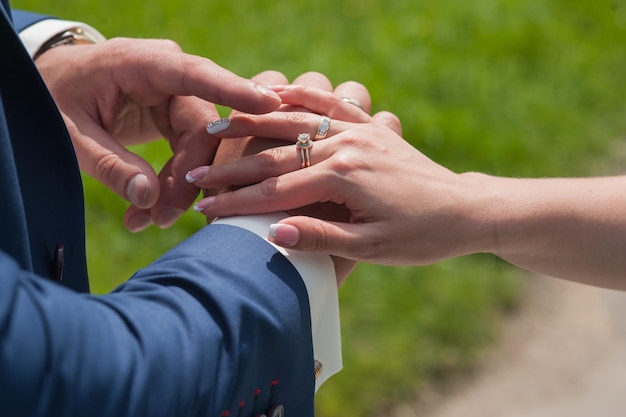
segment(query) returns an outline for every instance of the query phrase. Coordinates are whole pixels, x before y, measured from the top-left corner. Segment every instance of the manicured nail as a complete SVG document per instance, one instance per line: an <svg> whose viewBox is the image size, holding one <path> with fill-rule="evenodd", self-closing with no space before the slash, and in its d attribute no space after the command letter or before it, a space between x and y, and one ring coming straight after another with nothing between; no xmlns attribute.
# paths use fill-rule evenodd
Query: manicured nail
<svg viewBox="0 0 626 417"><path fill-rule="evenodd" d="M202 166L189 171L187 173L185 177L186 181L190 183L193 183L205 177L209 171L210 167L206 166Z"/></svg>
<svg viewBox="0 0 626 417"><path fill-rule="evenodd" d="M224 118L210 122L207 126L206 129L209 134L215 134L220 132L226 129L230 126L231 120L230 118Z"/></svg>
<svg viewBox="0 0 626 417"><path fill-rule="evenodd" d="M173 208L165 208L160 210L156 216L156 224L160 229L165 229L173 225L180 217L184 212L181 210Z"/></svg>
<svg viewBox="0 0 626 417"><path fill-rule="evenodd" d="M290 225L284 224L270 224L268 239L272 242L278 245L288 247L293 246L298 243L299 237L299 230L295 227Z"/></svg>
<svg viewBox="0 0 626 417"><path fill-rule="evenodd" d="M130 232L135 233L142 231L148 227L152 224L152 220L150 216L146 213L140 212L127 220L127 227Z"/></svg>
<svg viewBox="0 0 626 417"><path fill-rule="evenodd" d="M197 212L201 212L210 207L213 203L215 199L214 195L203 199L199 201L195 204L193 209Z"/></svg>
<svg viewBox="0 0 626 417"><path fill-rule="evenodd" d="M256 90L265 96L272 98L276 100L281 101L281 98L274 91L266 86L259 84L255 85Z"/></svg>
<svg viewBox="0 0 626 417"><path fill-rule="evenodd" d="M147 200L149 187L149 182L147 176L143 174L137 174L130 180L127 186L126 191L126 195L129 201L136 206L140 208L144 208Z"/></svg>

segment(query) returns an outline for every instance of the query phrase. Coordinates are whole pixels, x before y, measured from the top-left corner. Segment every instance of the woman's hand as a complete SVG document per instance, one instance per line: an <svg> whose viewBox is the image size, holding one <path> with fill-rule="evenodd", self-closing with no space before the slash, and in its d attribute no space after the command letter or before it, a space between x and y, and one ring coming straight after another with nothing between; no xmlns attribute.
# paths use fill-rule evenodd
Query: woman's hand
<svg viewBox="0 0 626 417"><path fill-rule="evenodd" d="M343 221L330 221L318 218L315 212L308 212L309 217L298 216L287 219L272 227L269 238L278 244L300 250L320 251L351 259L386 264L427 264L448 257L475 251L481 242L470 238L469 228L474 228L473 205L467 204L481 184L471 175L458 175L430 160L399 136L400 122L392 113L384 112L374 115L368 123L352 123L333 119L327 139L315 141L311 151L311 167L301 169L298 153L294 145L275 148L228 163L213 165L195 184L208 187L239 186L246 187L200 201L197 205L206 215L222 216L294 209L316 203L330 202L348 211L348 216ZM314 136L320 122L320 115L297 112L275 112L261 116L238 114L222 125L221 137L248 135L271 137L294 142L299 133L306 132ZM286 104L308 107L311 101L317 102L327 94L296 86L276 88Z"/></svg>
<svg viewBox="0 0 626 417"><path fill-rule="evenodd" d="M334 89L329 79L320 73L310 72L301 75L292 82L304 91L309 91L312 98L306 104L306 108L295 103L291 105L284 105L278 110L287 114L297 111L302 111L328 114L335 118L357 122L372 122L369 112L371 101L368 91L362 84L354 82L346 82L339 85ZM226 163L237 160L246 155L253 155L264 150L287 145L289 142L268 136L258 137L247 136L235 139L230 139L222 141L216 155L215 163ZM350 213L341 205L330 202L320 203L310 204L304 207L295 207L287 212L292 215L311 215L325 220L348 221ZM356 262L338 257L333 257L339 286L353 269ZM253 80L267 85L284 84L288 82L284 75L274 71L268 71L255 76ZM206 194L214 195L238 188L242 184L221 184L217 187L210 187ZM191 173L200 174L208 168L203 167ZM231 117L235 117L239 112L233 112ZM289 88L283 92L289 95ZM346 97L355 105L348 103Z"/></svg>
<svg viewBox="0 0 626 417"><path fill-rule="evenodd" d="M298 154L294 145L277 148L231 162L212 166L197 183L208 185L238 184L246 187L198 202L207 215L226 215L285 210L318 202L332 202L348 209L348 221L329 221L313 217L292 217L272 226L268 235L275 243L300 250L319 251L351 259L390 265L415 265L428 264L452 257L481 252L491 253L522 268L544 274L598 286L626 290L626 260L619 250L625 243L626 218L623 214L626 200L623 194L615 191L626 187L626 176L586 178L505 178L476 173L456 174L430 160L398 135L397 118L387 113L373 115L373 122L359 124L332 120L328 138L314 142L311 152L311 167L301 169ZM244 134L276 137L293 142L300 132L313 133L319 124L320 116L307 113L274 113L261 116L237 115L219 135L225 137ZM307 101L307 94L292 85L290 95L280 93L286 103Z"/></svg>

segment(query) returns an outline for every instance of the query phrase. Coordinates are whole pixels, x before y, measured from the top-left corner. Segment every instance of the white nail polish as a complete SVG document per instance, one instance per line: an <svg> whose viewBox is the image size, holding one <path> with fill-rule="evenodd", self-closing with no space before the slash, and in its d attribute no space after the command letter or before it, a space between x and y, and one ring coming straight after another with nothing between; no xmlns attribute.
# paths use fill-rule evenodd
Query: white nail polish
<svg viewBox="0 0 626 417"><path fill-rule="evenodd" d="M268 238L274 239L276 237L278 228L280 227L280 224L271 224L269 228Z"/></svg>
<svg viewBox="0 0 626 417"><path fill-rule="evenodd" d="M230 118L224 118L210 122L207 126L206 129L209 134L215 134L220 132L226 129L230 126L231 120Z"/></svg>
<svg viewBox="0 0 626 417"><path fill-rule="evenodd" d="M196 212L201 212L203 211L212 205L215 200L215 196L209 196L199 201L194 205L193 210Z"/></svg>
<svg viewBox="0 0 626 417"><path fill-rule="evenodd" d="M211 168L207 166L202 166L204 167L199 167L189 171L187 173L185 176L186 181L190 183L194 183L199 180L205 177Z"/></svg>

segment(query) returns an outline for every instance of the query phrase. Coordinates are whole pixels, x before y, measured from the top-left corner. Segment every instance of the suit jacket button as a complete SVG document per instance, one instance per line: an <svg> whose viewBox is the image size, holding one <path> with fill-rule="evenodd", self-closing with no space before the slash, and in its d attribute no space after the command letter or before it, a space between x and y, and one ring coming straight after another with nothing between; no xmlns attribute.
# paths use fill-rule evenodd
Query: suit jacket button
<svg viewBox="0 0 626 417"><path fill-rule="evenodd" d="M268 417L283 417L284 415L284 406L279 404L272 407L267 414Z"/></svg>
<svg viewBox="0 0 626 417"><path fill-rule="evenodd" d="M50 263L50 272L52 279L58 282L62 281L63 273L63 266L64 262L63 255L64 247L62 242L59 242L56 247L52 256Z"/></svg>

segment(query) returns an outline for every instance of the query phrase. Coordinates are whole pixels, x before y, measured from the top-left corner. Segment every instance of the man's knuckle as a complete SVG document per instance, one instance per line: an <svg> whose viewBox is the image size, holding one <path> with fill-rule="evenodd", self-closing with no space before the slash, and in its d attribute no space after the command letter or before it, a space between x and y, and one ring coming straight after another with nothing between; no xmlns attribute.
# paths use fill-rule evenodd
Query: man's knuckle
<svg viewBox="0 0 626 417"><path fill-rule="evenodd" d="M163 44L160 46L164 49L170 50L174 52L182 52L183 50L179 44L175 41L170 39L163 39L159 41Z"/></svg>
<svg viewBox="0 0 626 417"><path fill-rule="evenodd" d="M109 181L115 181L117 176L117 171L116 167L119 165L120 161L119 157L113 153L108 153L100 157L99 157L95 164L94 173L95 173L95 177L99 179L104 182Z"/></svg>

